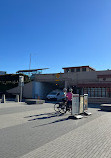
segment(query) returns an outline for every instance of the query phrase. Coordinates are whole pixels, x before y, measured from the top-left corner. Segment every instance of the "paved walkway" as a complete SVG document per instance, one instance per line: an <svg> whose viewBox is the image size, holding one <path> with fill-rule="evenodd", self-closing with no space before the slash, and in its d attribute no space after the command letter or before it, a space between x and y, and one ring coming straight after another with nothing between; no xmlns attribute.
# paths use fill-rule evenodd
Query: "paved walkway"
<svg viewBox="0 0 111 158"><path fill-rule="evenodd" d="M27 157L34 158L72 158L94 158L92 157L99 158L107 158L105 157L111 158L111 114L109 113L107 114L102 116L74 130L54 140L31 152L20 158L29 158Z"/></svg>
<svg viewBox="0 0 111 158"><path fill-rule="evenodd" d="M1 109L0 118L0 158L16 158L14 157L23 158L111 158L111 112L102 112L95 108L88 109L93 113L92 116L87 116L80 120L69 120L68 118L69 114L68 113L64 115L59 115L53 111L53 104L34 105L28 106L24 104L13 104L13 105L6 103L6 105L0 104L0 111ZM22 110L17 111L18 107ZM10 110L10 114L6 114L8 113L9 108Z"/></svg>

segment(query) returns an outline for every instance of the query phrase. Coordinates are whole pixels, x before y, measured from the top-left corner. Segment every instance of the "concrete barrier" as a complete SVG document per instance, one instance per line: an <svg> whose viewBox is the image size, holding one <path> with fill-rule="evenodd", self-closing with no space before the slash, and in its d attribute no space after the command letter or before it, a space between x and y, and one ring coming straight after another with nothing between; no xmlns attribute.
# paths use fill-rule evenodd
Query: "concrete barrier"
<svg viewBox="0 0 111 158"><path fill-rule="evenodd" d="M16 95L15 102L19 102L19 95Z"/></svg>
<svg viewBox="0 0 111 158"><path fill-rule="evenodd" d="M33 99L26 99L25 102L26 103L30 105L31 104L41 104L45 103L45 100L41 100Z"/></svg>
<svg viewBox="0 0 111 158"><path fill-rule="evenodd" d="M101 104L100 109L103 111L110 111L111 113L111 104Z"/></svg>
<svg viewBox="0 0 111 158"><path fill-rule="evenodd" d="M1 103L5 103L5 94L3 94L2 97Z"/></svg>

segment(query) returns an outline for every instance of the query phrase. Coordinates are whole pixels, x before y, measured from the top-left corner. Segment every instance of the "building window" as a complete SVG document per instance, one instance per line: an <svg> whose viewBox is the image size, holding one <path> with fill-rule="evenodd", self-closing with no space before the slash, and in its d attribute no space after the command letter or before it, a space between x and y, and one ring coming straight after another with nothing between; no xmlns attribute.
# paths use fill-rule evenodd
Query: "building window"
<svg viewBox="0 0 111 158"><path fill-rule="evenodd" d="M76 68L76 72L80 72L80 68Z"/></svg>
<svg viewBox="0 0 111 158"><path fill-rule="evenodd" d="M98 88L93 89L95 90L95 97L98 97Z"/></svg>
<svg viewBox="0 0 111 158"><path fill-rule="evenodd" d="M106 81L106 78L103 78L103 81Z"/></svg>
<svg viewBox="0 0 111 158"><path fill-rule="evenodd" d="M94 97L94 88L91 88L91 97Z"/></svg>
<svg viewBox="0 0 111 158"><path fill-rule="evenodd" d="M98 97L101 97L101 88L98 88Z"/></svg>
<svg viewBox="0 0 111 158"><path fill-rule="evenodd" d="M69 69L66 69L66 72L69 72Z"/></svg>
<svg viewBox="0 0 111 158"><path fill-rule="evenodd" d="M106 89L104 88L102 88L102 97L105 97L106 95Z"/></svg>
<svg viewBox="0 0 111 158"><path fill-rule="evenodd" d="M72 70L71 68L71 72L74 72L75 71L74 67Z"/></svg>
<svg viewBox="0 0 111 158"><path fill-rule="evenodd" d="M86 68L82 68L82 71L86 71Z"/></svg>
<svg viewBox="0 0 111 158"><path fill-rule="evenodd" d="M106 95L107 97L111 97L111 88L107 88Z"/></svg>
<svg viewBox="0 0 111 158"><path fill-rule="evenodd" d="M88 90L88 97L91 97L91 91L89 87Z"/></svg>
<svg viewBox="0 0 111 158"><path fill-rule="evenodd" d="M83 90L83 94L88 94L89 97L111 97L111 88L84 88Z"/></svg>

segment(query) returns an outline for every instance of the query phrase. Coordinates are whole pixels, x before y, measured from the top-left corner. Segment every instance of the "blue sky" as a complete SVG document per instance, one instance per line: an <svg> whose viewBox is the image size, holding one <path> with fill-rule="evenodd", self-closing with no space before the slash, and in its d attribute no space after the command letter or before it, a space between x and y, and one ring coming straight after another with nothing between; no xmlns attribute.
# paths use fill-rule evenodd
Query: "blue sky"
<svg viewBox="0 0 111 158"><path fill-rule="evenodd" d="M30 52L31 54L31 69L40 68L51 68L48 70L43 71L48 73L57 72L62 72L62 67L78 66L85 65L89 65L94 68L98 70L111 69L111 0L0 0L0 69L1 71L5 70L8 73L14 73L18 70L29 69Z"/></svg>

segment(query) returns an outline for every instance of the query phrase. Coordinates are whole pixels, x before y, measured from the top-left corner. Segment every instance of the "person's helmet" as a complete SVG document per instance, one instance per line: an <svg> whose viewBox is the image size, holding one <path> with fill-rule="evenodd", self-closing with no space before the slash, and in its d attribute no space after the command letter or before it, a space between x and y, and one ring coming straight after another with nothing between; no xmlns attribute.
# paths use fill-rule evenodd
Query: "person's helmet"
<svg viewBox="0 0 111 158"><path fill-rule="evenodd" d="M67 88L64 88L63 91L66 92L67 90Z"/></svg>
<svg viewBox="0 0 111 158"><path fill-rule="evenodd" d="M70 87L69 92L72 92L74 90L71 88Z"/></svg>

